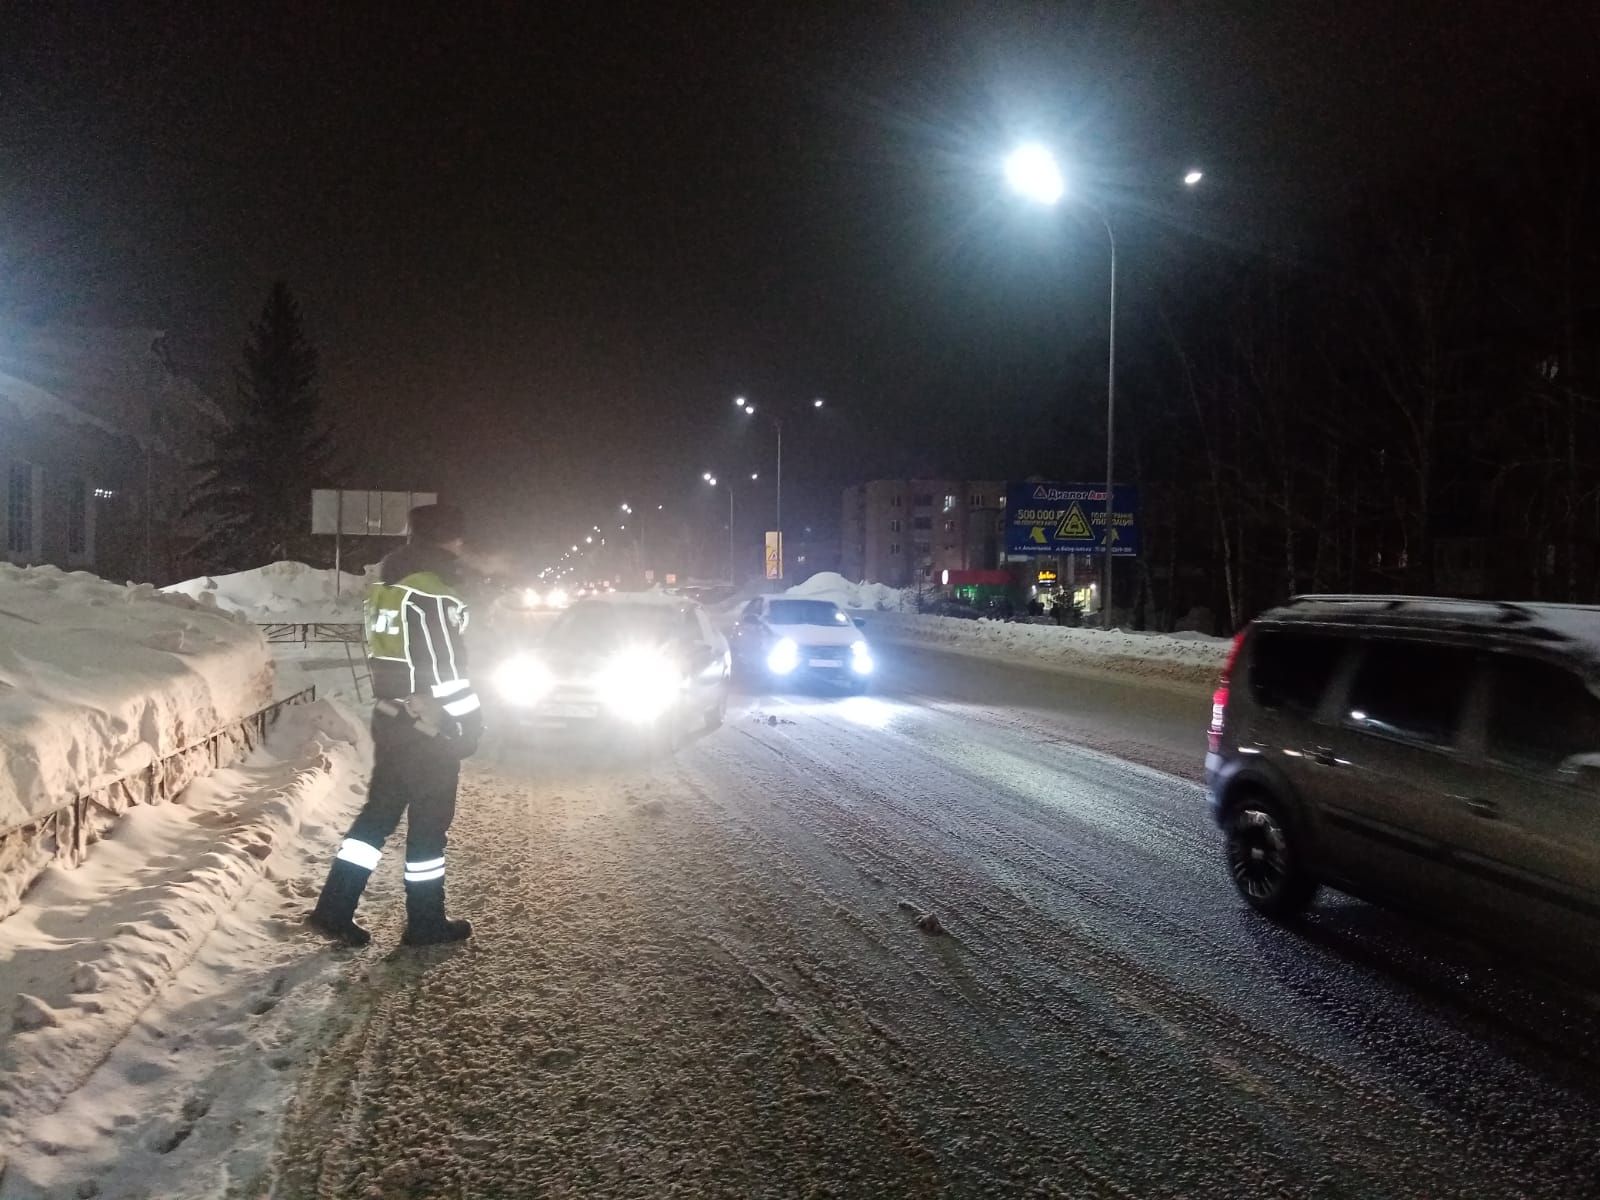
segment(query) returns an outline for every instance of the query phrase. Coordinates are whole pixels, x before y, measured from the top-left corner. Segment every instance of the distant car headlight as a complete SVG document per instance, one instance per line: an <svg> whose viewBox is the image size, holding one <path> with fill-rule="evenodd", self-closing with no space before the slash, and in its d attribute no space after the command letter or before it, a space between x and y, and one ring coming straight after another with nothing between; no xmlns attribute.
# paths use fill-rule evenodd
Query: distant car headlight
<svg viewBox="0 0 1600 1200"><path fill-rule="evenodd" d="M767 668L776 675L786 675L791 673L799 666L799 647L793 639L785 637L776 643L767 656Z"/></svg>
<svg viewBox="0 0 1600 1200"><path fill-rule="evenodd" d="M536 658L529 655L516 655L503 663L495 672L494 679L496 690L506 702L521 707L530 707L539 703L552 689L554 680L548 668Z"/></svg>
<svg viewBox="0 0 1600 1200"><path fill-rule="evenodd" d="M558 587L552 589L545 597L545 605L552 609L565 609L569 603L568 593L563 589Z"/></svg>
<svg viewBox="0 0 1600 1200"><path fill-rule="evenodd" d="M521 602L524 607L530 609L539 607L542 603L542 599L541 595L537 589L529 587L523 590L521 596Z"/></svg>
<svg viewBox="0 0 1600 1200"><path fill-rule="evenodd" d="M874 669L874 661L868 644L864 641L858 641L851 644L851 667L853 672L859 675L870 675Z"/></svg>
<svg viewBox="0 0 1600 1200"><path fill-rule="evenodd" d="M650 650L631 650L619 653L604 666L596 678L595 684L600 700L612 714L630 723L644 725L653 723L677 704L683 693L686 681L681 671L662 652Z"/></svg>

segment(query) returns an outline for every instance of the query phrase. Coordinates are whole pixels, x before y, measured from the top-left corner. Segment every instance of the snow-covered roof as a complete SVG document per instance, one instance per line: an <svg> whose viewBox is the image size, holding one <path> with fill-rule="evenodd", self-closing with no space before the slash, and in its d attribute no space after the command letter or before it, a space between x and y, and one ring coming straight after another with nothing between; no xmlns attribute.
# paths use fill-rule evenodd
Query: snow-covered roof
<svg viewBox="0 0 1600 1200"><path fill-rule="evenodd" d="M0 404L9 404L22 414L31 417L49 417L92 427L116 437L131 437L128 432L66 401L56 394L0 370Z"/></svg>
<svg viewBox="0 0 1600 1200"><path fill-rule="evenodd" d="M144 442L162 443L158 422L200 420L214 426L227 423L227 413L196 383L179 374L164 354L164 333L158 329L0 323L0 373L16 406L36 414L46 412Z"/></svg>

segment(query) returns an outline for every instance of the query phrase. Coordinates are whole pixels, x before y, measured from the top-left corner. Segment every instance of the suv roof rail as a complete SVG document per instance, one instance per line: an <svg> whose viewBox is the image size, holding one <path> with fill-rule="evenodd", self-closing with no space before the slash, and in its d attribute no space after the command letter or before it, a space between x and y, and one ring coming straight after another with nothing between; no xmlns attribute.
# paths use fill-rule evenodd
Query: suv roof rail
<svg viewBox="0 0 1600 1200"><path fill-rule="evenodd" d="M1410 606L1476 607L1496 610L1506 620L1532 620L1536 613L1526 604L1510 601L1433 596L1330 593L1296 595L1289 600L1288 605L1307 603L1361 603L1376 604L1392 610Z"/></svg>

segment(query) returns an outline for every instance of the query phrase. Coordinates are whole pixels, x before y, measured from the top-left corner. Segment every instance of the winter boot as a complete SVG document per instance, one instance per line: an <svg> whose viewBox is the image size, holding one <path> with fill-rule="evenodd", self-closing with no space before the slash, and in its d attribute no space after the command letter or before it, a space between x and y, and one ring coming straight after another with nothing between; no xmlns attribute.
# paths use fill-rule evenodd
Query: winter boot
<svg viewBox="0 0 1600 1200"><path fill-rule="evenodd" d="M337 857L328 876L316 906L306 919L308 926L346 945L358 947L367 945L371 939L370 933L354 921L354 912L372 870Z"/></svg>
<svg viewBox="0 0 1600 1200"><path fill-rule="evenodd" d="M402 939L403 944L410 946L437 945L458 942L469 938L472 933L471 923L464 919L450 919L445 916L444 882L441 871L438 877L424 881L406 880L407 926Z"/></svg>

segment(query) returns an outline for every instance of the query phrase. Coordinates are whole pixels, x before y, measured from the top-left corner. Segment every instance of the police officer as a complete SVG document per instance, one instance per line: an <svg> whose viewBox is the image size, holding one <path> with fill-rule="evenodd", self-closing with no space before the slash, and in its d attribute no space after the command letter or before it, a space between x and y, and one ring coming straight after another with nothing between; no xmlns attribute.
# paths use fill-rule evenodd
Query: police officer
<svg viewBox="0 0 1600 1200"><path fill-rule="evenodd" d="M410 511L408 543L388 556L366 600L366 634L376 703L372 722L374 761L367 801L342 842L315 909L306 920L314 928L351 946L367 945L371 934L354 921L355 909L387 839L406 815L407 833L404 876L407 912L406 945L431 945L463 940L471 935L471 923L446 917L444 891L446 836L454 814L460 762L475 751L482 732L481 704L469 680L464 640L469 615L458 580L464 535L463 515L450 505L431 505Z"/></svg>

